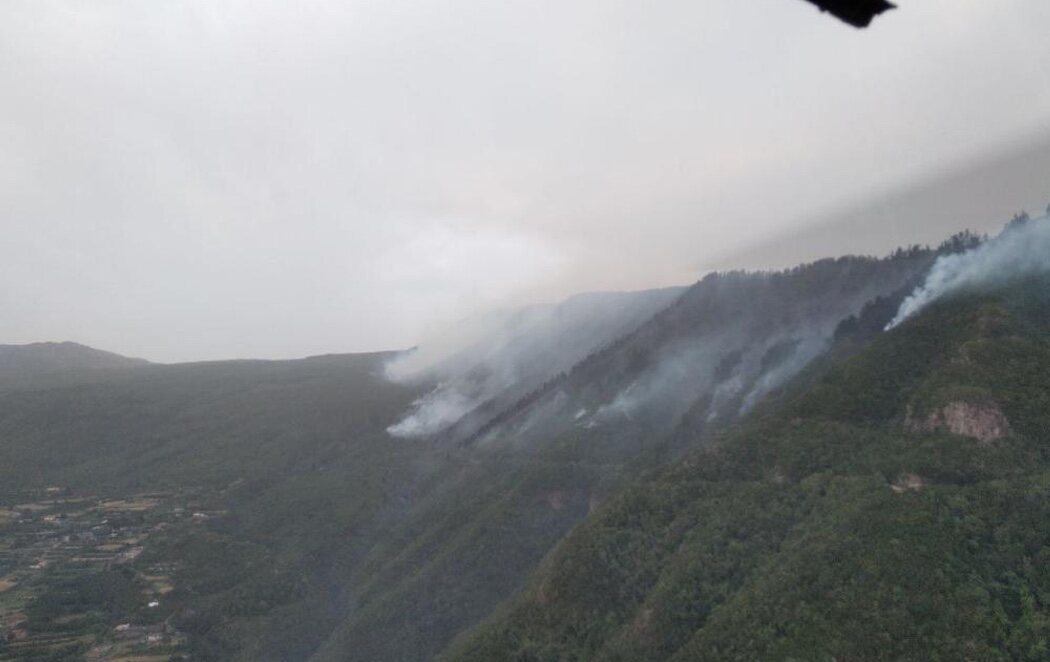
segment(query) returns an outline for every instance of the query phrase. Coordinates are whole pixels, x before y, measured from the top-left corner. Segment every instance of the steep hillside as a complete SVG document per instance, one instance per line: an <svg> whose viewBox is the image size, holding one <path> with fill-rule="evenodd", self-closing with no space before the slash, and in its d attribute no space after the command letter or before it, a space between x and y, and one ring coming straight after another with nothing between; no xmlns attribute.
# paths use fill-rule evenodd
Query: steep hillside
<svg viewBox="0 0 1050 662"><path fill-rule="evenodd" d="M393 442L397 448L426 448L432 451L403 502L386 508L382 529L358 529L359 534L345 540L327 526L323 535L297 529L295 541L287 543L289 557L310 540L330 591L323 610L307 612L331 629L311 659L319 661L425 660L437 655L456 636L490 614L497 605L524 587L524 581L552 547L599 505L643 471L671 458L662 449L701 443L707 426L715 429L734 420L762 375L776 367L777 356L794 366L753 396L753 403L825 348L841 318L860 311L869 297L896 292L900 298L936 257L935 252L915 249L884 260L852 259L822 262L781 274L738 274L707 279L662 312L537 391L539 397L526 397L507 407L514 385L479 407L510 412L510 423L497 432L493 425L464 445L460 427L429 438ZM646 403L667 406L675 415L609 419L587 427L572 407L562 406L563 415L551 415L544 399L555 384L567 392L607 403L640 379L653 381L661 366L682 358L681 348L717 354L729 337L742 358L719 373L721 381L745 373L735 397L724 399L725 418L714 424L689 413L706 402L703 384L677 384ZM239 618L220 628L209 625L208 638L220 634L221 650L240 659L269 656L287 648L276 634L261 636L263 619L255 623ZM542 333L539 338L519 337L508 344L512 358L532 355L513 348L546 347ZM550 426L522 431L518 419L538 418ZM587 319L569 314L572 328L588 328ZM702 361L682 363L682 372L700 371ZM969 244L967 239L942 247L946 252ZM278 496L266 496L266 502L282 511ZM215 607L217 615L236 610L231 606ZM804 340L811 341L803 352L794 353ZM725 318L743 314L741 324ZM280 609L265 618L280 619ZM689 429L688 439L675 431ZM258 515L260 528L269 519Z"/></svg>
<svg viewBox="0 0 1050 662"><path fill-rule="evenodd" d="M885 294L894 308L936 258L937 251L913 249L885 259L848 258L820 262L783 273L712 276L693 287L638 328L493 417L490 423L464 443L454 434L439 435L430 441L446 450L455 467L415 509L402 530L367 556L348 592L349 616L317 652L317 661L431 659L457 634L490 613L503 598L523 588L525 577L567 532L642 472L675 458L680 449L701 445L708 435L730 423L827 348L843 318L863 311L869 298ZM597 410L621 398L625 390L637 394L635 410L597 415ZM961 237L939 249L944 254L974 245L973 237ZM871 339L858 333L850 336L852 343L863 346ZM720 389L722 396L712 408L712 394ZM866 307L880 314L885 304Z"/></svg>
<svg viewBox="0 0 1050 662"><path fill-rule="evenodd" d="M550 379L567 370L590 354L628 334L676 299L687 288L674 287L654 290L579 294L553 305L537 305L491 313L458 325L448 337L432 337L416 350L402 354L388 366L388 374L399 382L431 384L430 388L391 430L392 434L403 437L444 436L460 439L471 434L489 418Z"/></svg>
<svg viewBox="0 0 1050 662"><path fill-rule="evenodd" d="M914 248L883 259L852 257L821 261L781 272L711 274L690 288L672 304L632 332L584 360L563 375L496 415L467 441L472 445L529 448L557 441L568 434L600 444L606 453L636 455L638 439L657 440L683 425L700 434L707 425L729 423L749 411L770 392L785 383L828 348L838 324L878 296L902 296L933 263L938 254L969 248L977 238L963 235L935 250Z"/></svg>
<svg viewBox="0 0 1050 662"><path fill-rule="evenodd" d="M799 390L762 409L743 426L725 433L716 445L654 475L601 509L560 545L522 595L446 654L448 660L740 660L773 659L998 660L1045 659L1050 623L1050 537L1045 526L1050 509L1050 278L1021 279L978 293L959 293L933 305L847 360L814 366Z"/></svg>

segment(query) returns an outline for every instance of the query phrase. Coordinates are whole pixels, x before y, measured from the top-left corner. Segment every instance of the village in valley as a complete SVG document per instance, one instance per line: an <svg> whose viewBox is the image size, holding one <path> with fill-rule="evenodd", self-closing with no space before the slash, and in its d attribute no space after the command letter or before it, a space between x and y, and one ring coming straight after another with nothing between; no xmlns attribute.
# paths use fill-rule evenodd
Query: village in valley
<svg viewBox="0 0 1050 662"><path fill-rule="evenodd" d="M197 509L193 495L151 493L112 498L75 494L61 486L39 491L0 495L0 662L12 660L70 660L152 662L186 659L187 636L172 624L177 613L167 597L177 588L172 577L178 564L150 557L146 552L157 535L173 526L198 524L221 513Z"/></svg>

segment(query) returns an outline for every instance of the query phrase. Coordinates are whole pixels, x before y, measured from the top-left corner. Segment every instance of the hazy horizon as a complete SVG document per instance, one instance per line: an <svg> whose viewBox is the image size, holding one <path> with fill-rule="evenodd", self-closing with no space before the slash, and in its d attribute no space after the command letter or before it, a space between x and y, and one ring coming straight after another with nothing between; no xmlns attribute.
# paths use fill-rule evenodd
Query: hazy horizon
<svg viewBox="0 0 1050 662"><path fill-rule="evenodd" d="M408 348L442 327L494 308L558 301L574 293L688 285L712 269L779 267L841 253L883 253L897 245L932 242L960 229L991 230L1022 209L1039 214L1050 195L1050 43L1043 35L1050 7L1035 0L1010 5L910 0L865 31L852 30L800 1L648 4L629 1L484 5L466 0L312 3L290 13L278 3L77 4L18 1L9 5L0 32L0 80L10 101L0 109L0 304L5 312L0 344L66 340L160 362L233 358L276 358Z"/></svg>

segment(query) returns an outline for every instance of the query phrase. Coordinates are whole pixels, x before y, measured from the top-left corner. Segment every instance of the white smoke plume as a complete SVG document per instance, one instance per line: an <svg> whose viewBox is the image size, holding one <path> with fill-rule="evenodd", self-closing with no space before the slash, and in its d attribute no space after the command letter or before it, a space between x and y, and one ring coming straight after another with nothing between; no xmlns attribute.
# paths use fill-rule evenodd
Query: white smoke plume
<svg viewBox="0 0 1050 662"><path fill-rule="evenodd" d="M1046 217L1035 219L1023 219L1011 223L997 237L963 253L939 257L931 269L924 283L903 301L894 319L887 325L886 331L894 328L940 298L967 288L990 285L1023 275L1050 272L1050 220Z"/></svg>
<svg viewBox="0 0 1050 662"><path fill-rule="evenodd" d="M390 434L397 437L420 437L443 429L456 422L476 405L475 399L460 391L453 385L441 384L414 403L412 413L387 429Z"/></svg>
<svg viewBox="0 0 1050 662"><path fill-rule="evenodd" d="M594 293L577 295L557 305L541 305L491 313L477 319L465 321L451 332L429 340L416 350L402 355L386 367L387 378L401 382L432 384L428 393L416 401L400 421L387 429L390 434L400 437L422 437L441 432L484 403L501 397L509 404L588 355L633 329L672 302L685 288L667 289L619 293Z"/></svg>

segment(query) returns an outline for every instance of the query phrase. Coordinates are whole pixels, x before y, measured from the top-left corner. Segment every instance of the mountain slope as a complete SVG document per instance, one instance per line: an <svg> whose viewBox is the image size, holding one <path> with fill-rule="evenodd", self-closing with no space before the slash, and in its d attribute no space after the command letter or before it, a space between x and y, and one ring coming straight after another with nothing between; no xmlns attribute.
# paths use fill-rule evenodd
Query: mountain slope
<svg viewBox="0 0 1050 662"><path fill-rule="evenodd" d="M47 382L18 383L0 394L0 482L11 488L51 483L97 490L216 484L309 465L325 445L344 450L352 437L360 444L386 439L383 429L418 393L417 389L393 384L381 377L382 365L392 354L317 357L298 361L237 361L171 365L138 365L117 370L55 372Z"/></svg>
<svg viewBox="0 0 1050 662"><path fill-rule="evenodd" d="M76 373L90 371L121 369L146 365L147 360L130 358L71 342L43 342L23 345L0 345L0 388L25 385L62 374Z"/></svg>
<svg viewBox="0 0 1050 662"><path fill-rule="evenodd" d="M578 363L569 371L498 414L468 440L473 445L528 448L560 441L567 434L591 439L609 453L637 454L636 439L659 439L683 423L698 433L711 423L722 424L747 413L763 397L787 381L828 348L838 324L878 296L900 295L903 289L911 289L940 254L971 247L976 238L963 235L935 250L913 248L882 259L855 257L824 260L780 272L735 272L709 275L682 294L674 303L628 334Z"/></svg>
<svg viewBox="0 0 1050 662"><path fill-rule="evenodd" d="M491 416L586 357L632 331L675 300L686 288L672 287L654 290L579 294L553 305L536 305L492 313L457 326L451 339L434 338L415 351L405 353L390 364L388 372L394 379L411 383L428 382L434 385L390 431L396 436L415 437L439 434L458 439L471 434Z"/></svg>
<svg viewBox="0 0 1050 662"><path fill-rule="evenodd" d="M317 662L433 658L455 636L490 613L499 602L524 587L524 581L552 546L603 502L648 469L676 458L679 449L702 444L710 433L736 420L748 395L752 406L826 348L843 318L862 311L868 298L897 292L898 301L936 257L935 251L915 249L885 259L849 258L819 262L779 274L733 274L706 278L643 324L495 416L479 433L458 444L456 435L440 435L430 441L445 450L455 470L442 475L441 486L418 504L401 530L365 558L363 580L350 582L347 618L317 652ZM653 385L666 379L665 389L652 389L631 414L596 417L595 413L637 383ZM732 392L717 404L722 417L711 417L712 391ZM944 252L965 247L969 238L943 246ZM737 356L719 370L716 358L726 354ZM576 416L585 406L591 416Z"/></svg>
<svg viewBox="0 0 1050 662"><path fill-rule="evenodd" d="M448 660L752 660L756 659L975 660L1045 659L1050 621L1050 536L1042 525L1050 514L1050 280L1035 278L990 292L957 296L934 306L840 364L813 367L801 390L766 408L710 450L654 475L601 510L564 541L521 596L447 654Z"/></svg>
<svg viewBox="0 0 1050 662"><path fill-rule="evenodd" d="M153 534L135 568L146 575L152 564L170 567L173 590L164 596L164 617L170 615L190 637L193 659L305 659L343 615L338 583L346 580L335 565L352 564L404 515L420 486L443 460L434 448L404 440L394 444L385 431L421 392L416 388L392 383L381 374L392 353L324 356L295 361L236 361L173 365L151 365L85 374L60 373L46 382L0 390L0 508L31 501L48 486L93 502L146 493L193 500L199 507L225 514L206 521L191 521ZM0 525L0 552L18 536ZM292 633L278 626L290 619L301 623Z"/></svg>

